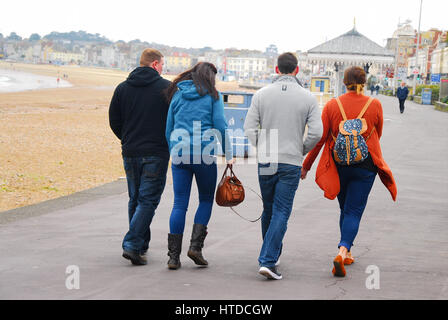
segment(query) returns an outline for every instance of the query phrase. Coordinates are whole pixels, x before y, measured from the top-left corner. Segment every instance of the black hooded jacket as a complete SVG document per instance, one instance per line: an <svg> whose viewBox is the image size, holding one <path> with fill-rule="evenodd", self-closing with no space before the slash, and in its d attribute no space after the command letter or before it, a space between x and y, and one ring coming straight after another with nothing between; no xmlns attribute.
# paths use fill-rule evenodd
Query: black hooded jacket
<svg viewBox="0 0 448 320"><path fill-rule="evenodd" d="M166 122L169 105L164 95L163 91L170 85L171 82L161 77L157 71L149 67L138 67L130 73L126 81L119 84L116 89L112 98L109 110L109 120L111 129L121 141L122 147L122 155L125 157L134 157L157 156L169 158L169 150L165 135Z"/></svg>

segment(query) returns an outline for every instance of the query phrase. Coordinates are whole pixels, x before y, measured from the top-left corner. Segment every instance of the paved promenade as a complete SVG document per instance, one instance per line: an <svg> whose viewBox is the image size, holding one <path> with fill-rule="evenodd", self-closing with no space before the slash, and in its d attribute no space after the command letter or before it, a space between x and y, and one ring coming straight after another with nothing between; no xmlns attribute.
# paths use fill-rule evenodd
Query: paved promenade
<svg viewBox="0 0 448 320"><path fill-rule="evenodd" d="M392 169L398 186L398 198L395 203L377 177L352 251L356 262L347 268L347 278L336 278L331 275L332 261L336 254L339 237L337 201L326 200L314 180L316 162L306 181L300 182L286 236L279 269L283 275L283 281L270 281L259 275L257 259L261 244L260 224L246 222L227 209L214 206L203 253L211 265L201 270L186 256L198 195L194 189L187 218L182 255L182 268L176 271L166 269L168 224L173 198L172 184L169 180L152 225L152 239L148 255L149 265L136 267L121 257L121 241L127 229L127 200L126 181L122 180L97 188L37 205L0 213L0 299L249 299L448 299L448 113L436 112L432 106L425 106L407 102L405 113L400 115L396 98L381 96L385 121L382 142L384 158ZM263 206L257 196L248 191L246 200L238 209L249 218L257 218ZM237 165L234 169L245 185L258 189L255 165ZM72 265L79 266L79 289L68 290L66 286L66 268ZM379 271L379 289L367 289L366 280L371 274L366 272L371 265Z"/></svg>

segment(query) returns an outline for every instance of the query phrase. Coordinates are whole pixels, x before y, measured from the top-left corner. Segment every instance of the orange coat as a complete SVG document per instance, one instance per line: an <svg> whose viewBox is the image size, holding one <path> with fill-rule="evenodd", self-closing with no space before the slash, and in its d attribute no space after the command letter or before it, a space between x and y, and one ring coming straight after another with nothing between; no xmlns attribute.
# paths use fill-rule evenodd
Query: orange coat
<svg viewBox="0 0 448 320"><path fill-rule="evenodd" d="M332 135L337 138L339 124L343 119L337 103L335 99L331 99L325 106L322 113L323 131L322 137L318 144L309 152L303 164L303 168L308 171L311 168L323 145L324 149L319 162L316 173L316 182L323 191L326 198L333 199L340 193L340 185L338 173L336 165L332 156L332 152L334 145L334 141ZM382 182L389 191L394 201L396 200L397 190L396 184L394 178L390 169L383 158L380 143L383 126L383 112L380 100L374 99L365 113L363 117L367 123L367 130L363 135L365 139L371 134L370 138L366 142L373 161L378 169L378 174ZM367 102L370 97L350 91L339 97L348 119L353 119L357 117ZM373 127L375 129L372 133Z"/></svg>

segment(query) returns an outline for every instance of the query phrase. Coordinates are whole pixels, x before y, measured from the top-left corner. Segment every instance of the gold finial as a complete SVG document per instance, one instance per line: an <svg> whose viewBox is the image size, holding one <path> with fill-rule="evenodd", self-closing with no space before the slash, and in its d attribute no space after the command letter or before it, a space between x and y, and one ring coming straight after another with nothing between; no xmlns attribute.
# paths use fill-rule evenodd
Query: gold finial
<svg viewBox="0 0 448 320"><path fill-rule="evenodd" d="M356 17L354 17L354 29L356 29Z"/></svg>

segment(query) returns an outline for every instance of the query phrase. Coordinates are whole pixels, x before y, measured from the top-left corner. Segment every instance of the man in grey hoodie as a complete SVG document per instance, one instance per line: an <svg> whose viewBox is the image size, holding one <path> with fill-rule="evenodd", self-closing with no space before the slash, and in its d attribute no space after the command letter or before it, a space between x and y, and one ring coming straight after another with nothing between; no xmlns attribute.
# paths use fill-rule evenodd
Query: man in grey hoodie
<svg viewBox="0 0 448 320"><path fill-rule="evenodd" d="M300 179L302 162L306 154L315 146L322 136L323 128L320 111L316 98L301 86L296 77L298 70L298 60L294 54L287 52L278 57L276 71L279 76L269 85L257 91L254 95L245 120L244 129L250 141L257 149L259 183L263 200L262 229L263 245L258 259L260 267L259 273L270 279L281 280L282 276L277 270L282 247L282 243L292 209L294 198ZM304 140L306 125L308 130Z"/></svg>

